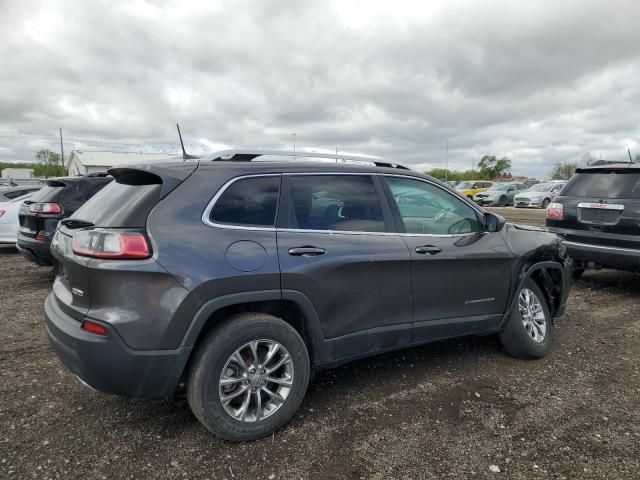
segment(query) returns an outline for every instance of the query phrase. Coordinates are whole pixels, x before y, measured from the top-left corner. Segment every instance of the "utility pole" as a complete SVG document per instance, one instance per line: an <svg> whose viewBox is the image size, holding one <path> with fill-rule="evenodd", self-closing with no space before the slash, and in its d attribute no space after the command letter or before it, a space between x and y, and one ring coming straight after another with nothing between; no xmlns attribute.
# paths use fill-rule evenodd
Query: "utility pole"
<svg viewBox="0 0 640 480"><path fill-rule="evenodd" d="M59 129L60 139L61 157L61 163L64 168L64 153L63 144L62 131L60 127Z"/></svg>
<svg viewBox="0 0 640 480"><path fill-rule="evenodd" d="M445 176L445 180L448 180L448 159L449 143L447 139L446 144L446 163Z"/></svg>

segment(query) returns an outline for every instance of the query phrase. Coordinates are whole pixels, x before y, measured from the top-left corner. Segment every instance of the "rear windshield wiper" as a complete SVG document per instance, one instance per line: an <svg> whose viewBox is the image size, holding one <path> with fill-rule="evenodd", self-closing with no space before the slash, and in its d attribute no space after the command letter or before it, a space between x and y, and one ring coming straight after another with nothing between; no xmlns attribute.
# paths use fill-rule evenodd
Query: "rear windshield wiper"
<svg viewBox="0 0 640 480"><path fill-rule="evenodd" d="M71 218L63 220L60 223L66 227L71 229L84 228L90 227L94 226L94 223L85 220L79 219L74 219Z"/></svg>

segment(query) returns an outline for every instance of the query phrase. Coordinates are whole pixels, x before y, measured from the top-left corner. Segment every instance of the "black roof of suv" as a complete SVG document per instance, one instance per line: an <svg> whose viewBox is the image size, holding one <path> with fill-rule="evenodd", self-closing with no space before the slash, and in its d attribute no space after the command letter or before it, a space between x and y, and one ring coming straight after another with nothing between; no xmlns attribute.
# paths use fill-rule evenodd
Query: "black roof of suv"
<svg viewBox="0 0 640 480"><path fill-rule="evenodd" d="M547 225L550 231L562 236L571 255L576 261L576 278L588 267L620 269L630 271L640 271L640 164L628 163L606 163L577 169L575 174L549 207L547 214Z"/></svg>
<svg viewBox="0 0 640 480"><path fill-rule="evenodd" d="M342 164L343 157L287 152L288 157L317 156L334 162L253 161L262 156L282 156L282 152L231 151L197 162L145 164L110 169L115 180L59 226L51 245L57 278L45 305L47 331L54 350L66 366L85 383L98 390L128 397L165 397L173 394L181 380L186 383L189 404L196 417L212 432L228 440L249 440L271 434L291 418L304 397L311 371L385 351L461 335L499 333L505 348L516 357L537 358L548 353L552 345L552 319L563 314L569 289L572 265L557 236L538 229L506 225L503 218L485 211L436 180L393 164L355 157Z"/></svg>

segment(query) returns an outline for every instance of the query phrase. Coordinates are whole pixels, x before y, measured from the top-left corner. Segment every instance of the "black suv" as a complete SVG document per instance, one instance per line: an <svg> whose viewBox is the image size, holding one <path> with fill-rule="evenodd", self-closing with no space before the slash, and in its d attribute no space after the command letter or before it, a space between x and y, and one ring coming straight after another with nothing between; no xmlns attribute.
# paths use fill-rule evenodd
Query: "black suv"
<svg viewBox="0 0 640 480"><path fill-rule="evenodd" d="M20 208L19 215L19 229L16 246L22 255L28 260L44 266L51 265L50 243L55 232L59 221L68 217L114 178L105 173L96 173L83 176L59 178L48 180L46 185L24 202Z"/></svg>
<svg viewBox="0 0 640 480"><path fill-rule="evenodd" d="M578 278L586 268L610 268L635 272L640 272L640 164L627 163L605 164L580 168L547 209L547 226L549 230L562 236L570 256L575 260L576 266L574 277Z"/></svg>
<svg viewBox="0 0 640 480"><path fill-rule="evenodd" d="M250 440L269 434L290 420L304 397L311 371L386 351L468 334L499 334L506 349L517 358L543 357L552 346L552 318L563 315L573 266L556 234L503 223L505 219L485 211L435 179L387 163L364 164L361 157L339 157L361 163L254 161L266 152L228 151L194 162L111 168L114 181L59 226L52 244L56 275L53 291L45 302L47 332L54 350L70 370L93 389L129 397L169 397L184 380L189 403L196 417L212 432L228 440ZM272 155L301 157L302 153L267 152Z"/></svg>

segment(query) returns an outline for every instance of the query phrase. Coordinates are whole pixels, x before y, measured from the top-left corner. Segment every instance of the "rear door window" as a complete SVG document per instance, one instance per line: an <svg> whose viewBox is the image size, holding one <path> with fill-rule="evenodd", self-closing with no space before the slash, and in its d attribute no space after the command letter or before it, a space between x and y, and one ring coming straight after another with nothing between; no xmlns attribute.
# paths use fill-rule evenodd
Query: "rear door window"
<svg viewBox="0 0 640 480"><path fill-rule="evenodd" d="M235 181L226 189L216 201L211 211L209 219L213 223L239 226L258 227L274 227L280 188L280 175L246 178Z"/></svg>
<svg viewBox="0 0 640 480"><path fill-rule="evenodd" d="M289 227L298 229L324 231L386 232L384 219L378 194L372 178L368 175L291 175L289 179L291 201L289 215Z"/></svg>
<svg viewBox="0 0 640 480"><path fill-rule="evenodd" d="M615 171L582 172L575 174L566 186L562 193L563 196L578 197L593 197L623 199L640 199L640 173L628 171Z"/></svg>

